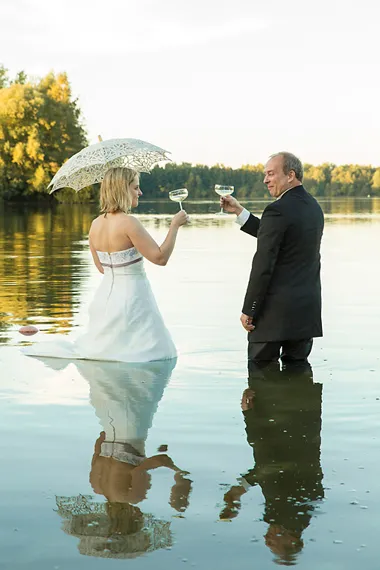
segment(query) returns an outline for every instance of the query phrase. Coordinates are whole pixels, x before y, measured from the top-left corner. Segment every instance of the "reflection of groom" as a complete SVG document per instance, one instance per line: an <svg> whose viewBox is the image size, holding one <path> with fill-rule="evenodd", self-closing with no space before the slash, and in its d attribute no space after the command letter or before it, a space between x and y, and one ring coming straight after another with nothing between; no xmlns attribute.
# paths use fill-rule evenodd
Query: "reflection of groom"
<svg viewBox="0 0 380 570"><path fill-rule="evenodd" d="M320 246L324 223L323 213L318 203L302 186L303 168L299 159L290 153L282 152L272 156L266 165L264 182L275 201L266 207L260 219L249 213L231 196L221 198L221 203L226 211L237 214L237 220L243 231L257 238L257 250L254 257L241 317L242 324L249 334L248 361L264 361L277 360L280 355L283 360L306 360L312 348L313 337L322 336L321 313Z"/></svg>
<svg viewBox="0 0 380 570"><path fill-rule="evenodd" d="M240 508L240 498L254 485L260 486L265 499L264 520L268 525L264 541L276 557L276 561L283 564L292 564L303 547L302 534L309 524L316 505L324 496L320 458L321 404L322 388L321 384L313 383L311 367L308 363L288 364L281 372L278 363L256 366L252 364L249 376L249 388L243 392L242 405L248 443L253 449L255 466L240 478L240 485L233 485L224 497L225 505L219 517L224 520L236 517Z"/></svg>

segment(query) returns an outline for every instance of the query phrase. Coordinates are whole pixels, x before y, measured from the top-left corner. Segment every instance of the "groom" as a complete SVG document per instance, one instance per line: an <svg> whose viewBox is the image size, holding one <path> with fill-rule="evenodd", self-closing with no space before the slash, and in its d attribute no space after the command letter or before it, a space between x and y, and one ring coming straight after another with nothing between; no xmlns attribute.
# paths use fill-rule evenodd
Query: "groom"
<svg viewBox="0 0 380 570"><path fill-rule="evenodd" d="M257 238L257 249L253 259L251 272L242 311L241 322L248 334L248 361L255 362L276 360L280 357L284 361L306 360L312 349L313 338L322 336L321 310L320 247L324 224L323 214L318 202L302 187L303 169L301 161L291 153L281 152L271 156L264 169L264 182L275 201L266 207L260 219L248 212L231 196L221 198L221 204L227 212L235 213L242 231Z"/></svg>

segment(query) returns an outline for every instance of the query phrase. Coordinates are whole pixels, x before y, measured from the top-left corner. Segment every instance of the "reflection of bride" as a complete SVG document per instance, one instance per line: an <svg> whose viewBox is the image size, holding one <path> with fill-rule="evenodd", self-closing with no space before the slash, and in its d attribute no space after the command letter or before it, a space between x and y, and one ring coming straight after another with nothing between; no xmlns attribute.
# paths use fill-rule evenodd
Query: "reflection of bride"
<svg viewBox="0 0 380 570"><path fill-rule="evenodd" d="M171 491L170 504L176 511L182 512L187 508L191 482L166 453L147 457L145 453L145 444L155 411L177 361L174 359L133 365L121 363L86 361L77 361L76 365L80 373L90 383L90 400L102 425L102 431L95 444L90 473L90 483L95 493L105 497L106 503L93 502L90 497L81 495L74 497L57 497L58 512L65 520L63 527L67 533L80 538L79 551L83 554L103 557L122 558L132 557L159 548L171 546L170 523L156 519L151 515L143 513L136 505L144 500L151 485L150 471L159 467L170 468L174 474L174 484Z"/></svg>

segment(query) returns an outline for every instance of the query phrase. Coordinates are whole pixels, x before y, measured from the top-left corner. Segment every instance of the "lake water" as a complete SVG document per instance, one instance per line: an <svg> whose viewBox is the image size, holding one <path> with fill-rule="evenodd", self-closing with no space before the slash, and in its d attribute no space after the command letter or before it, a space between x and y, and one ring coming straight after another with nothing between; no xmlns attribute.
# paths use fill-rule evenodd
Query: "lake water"
<svg viewBox="0 0 380 570"><path fill-rule="evenodd" d="M87 247L87 232L97 206L0 206L0 410L2 467L0 473L0 569L109 569L127 558L129 567L146 570L187 568L228 570L235 568L271 569L284 564L310 570L379 569L378 552L380 385L380 304L379 287L380 199L321 201L326 217L322 256L324 338L316 339L310 360L311 368L297 375L272 369L265 379L250 379L257 396L252 400L248 387L246 365L246 336L238 321L256 241L239 231L231 216L217 217L218 203L185 203L192 223L180 231L177 247L167 267L145 265L162 313L179 349L178 362L134 367L96 362L79 363L27 358L20 353L20 346L32 340L17 333L21 324L35 324L47 334L75 334L85 321L88 304L101 276L92 264ZM100 435L107 423L115 429L135 430L140 443L146 438L145 453L150 459L150 471L133 471L127 463L99 457ZM143 222L157 240L163 239L176 204L142 202L139 211ZM251 210L259 214L266 203L250 203Z"/></svg>

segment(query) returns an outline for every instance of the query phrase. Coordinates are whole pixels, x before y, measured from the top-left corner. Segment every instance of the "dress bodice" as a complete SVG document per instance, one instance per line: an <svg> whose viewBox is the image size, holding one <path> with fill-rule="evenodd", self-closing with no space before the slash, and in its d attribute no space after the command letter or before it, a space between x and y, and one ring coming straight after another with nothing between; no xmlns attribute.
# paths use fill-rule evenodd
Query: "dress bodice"
<svg viewBox="0 0 380 570"><path fill-rule="evenodd" d="M105 273L107 268L112 270L122 268L121 273L130 273L128 272L138 273L143 272L143 257L139 251L134 247L124 250L108 253L109 252L96 251L101 264L105 269ZM127 271L123 268L128 268ZM130 268L130 266L135 266Z"/></svg>

